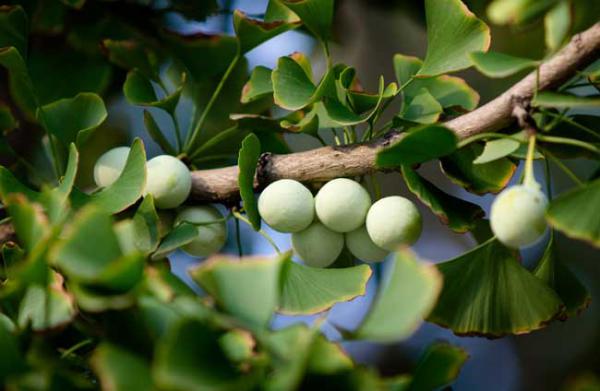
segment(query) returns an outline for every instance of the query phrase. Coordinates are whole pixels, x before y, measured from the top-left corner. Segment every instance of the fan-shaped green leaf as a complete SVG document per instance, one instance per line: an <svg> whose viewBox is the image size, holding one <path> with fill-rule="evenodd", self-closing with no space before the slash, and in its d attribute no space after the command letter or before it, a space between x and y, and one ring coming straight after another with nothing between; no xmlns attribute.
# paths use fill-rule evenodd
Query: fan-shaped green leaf
<svg viewBox="0 0 600 391"><path fill-rule="evenodd" d="M132 104L137 105L162 108L161 109L173 114L180 98L181 93L185 84L185 73L183 73L179 85L175 91L162 98L158 98L151 81L140 72L134 69L127 74L126 80L123 86L123 92L128 101Z"/></svg>
<svg viewBox="0 0 600 391"><path fill-rule="evenodd" d="M451 329L458 335L479 335L489 337L498 337L509 334L524 334L543 327L562 311L562 302L553 290L523 267L515 258L513 253L493 239L456 258L436 265L444 277L444 286L436 306L427 320Z"/></svg>
<svg viewBox="0 0 600 391"><path fill-rule="evenodd" d="M412 334L432 309L439 294L442 284L442 278L433 265L420 262L414 254L407 249L403 249L397 253L389 268L388 273L369 312L359 327L354 333L354 337L383 342L399 341L406 338Z"/></svg>
<svg viewBox="0 0 600 391"><path fill-rule="evenodd" d="M506 138L502 138L489 141L487 141L481 154L474 160L473 159L473 164L483 164L491 162L510 155L514 152L520 147L521 143L513 139Z"/></svg>
<svg viewBox="0 0 600 391"><path fill-rule="evenodd" d="M472 143L441 159L441 167L445 174L454 182L471 192L478 194L482 194L490 192L496 193L502 190L508 183L516 169L516 165L507 158L502 158L488 163L480 164L474 164L474 160L482 153L483 148L480 144Z"/></svg>
<svg viewBox="0 0 600 391"><path fill-rule="evenodd" d="M470 355L463 349L444 342L436 342L429 346L425 352L420 358L414 373L413 378L408 389L414 391L439 389L455 380L458 376L461 369L464 364Z"/></svg>
<svg viewBox="0 0 600 391"><path fill-rule="evenodd" d="M431 124L437 122L441 113L443 112L443 109L439 102L432 96L426 88L421 88L413 98L404 105L403 109L399 116L403 119L407 121L423 124Z"/></svg>
<svg viewBox="0 0 600 391"><path fill-rule="evenodd" d="M159 243L159 231L158 233L159 217L155 208L153 199L151 195L146 195L130 222L131 231L124 238L120 238L123 244L123 239L136 250L146 254L155 251ZM121 243L121 248L125 247Z"/></svg>
<svg viewBox="0 0 600 391"><path fill-rule="evenodd" d="M31 122L35 121L36 116L36 112L38 105L32 82L28 72L27 67L23 58L17 49L13 47L8 47L4 48L0 48L0 66L4 67L8 72L8 79L10 95L16 105L26 116Z"/></svg>
<svg viewBox="0 0 600 391"><path fill-rule="evenodd" d="M261 218L258 211L257 202L254 193L254 180L259 159L261 155L261 145L257 136L252 133L242 140L242 145L239 151L238 164L239 169L238 180L239 187L244 209L255 231L260 230L261 224Z"/></svg>
<svg viewBox="0 0 600 391"><path fill-rule="evenodd" d="M408 166L402 165L402 175L410 191L414 194L437 215L441 222L448 225L453 231L462 233L470 230L475 226L476 220L484 215L484 211L479 206L448 194L444 192L422 177Z"/></svg>
<svg viewBox="0 0 600 391"><path fill-rule="evenodd" d="M282 4L281 0L269 0L265 14L264 19L267 22L272 22L281 20L290 23L292 23L300 21L297 15L292 12L289 8Z"/></svg>
<svg viewBox="0 0 600 391"><path fill-rule="evenodd" d="M399 167L402 165L410 165L425 162L431 160L450 154L456 149L457 141L456 135L449 129L441 125L424 125L411 130L401 137L399 141L384 149L378 153L376 160L377 166L382 168L393 167Z"/></svg>
<svg viewBox="0 0 600 391"><path fill-rule="evenodd" d="M103 342L94 351L90 360L91 365L99 380L99 382L103 389L109 389L113 391L146 390L153 389L152 377L149 365L142 357L107 342Z"/></svg>
<svg viewBox="0 0 600 391"><path fill-rule="evenodd" d="M423 65L419 71L417 76L434 76L467 68L472 65L468 55L474 51L486 51L490 44L490 31L486 24L480 20L459 0L425 0L428 42L427 53Z"/></svg>
<svg viewBox="0 0 600 391"><path fill-rule="evenodd" d="M242 54L247 52L264 42L284 32L299 26L299 22L289 23L281 20L268 22L249 18L246 14L239 10L235 10L233 16L233 22L234 28L239 44L239 49Z"/></svg>
<svg viewBox="0 0 600 391"><path fill-rule="evenodd" d="M27 57L27 46L28 24L26 13L20 5L5 5L0 8L0 48L9 47L15 47L24 59Z"/></svg>
<svg viewBox="0 0 600 391"><path fill-rule="evenodd" d="M2 321L0 324L0 346L2 346L2 350L0 353L0 382L5 385L9 377L28 371L28 365L22 353L22 350L18 336L13 332L14 326L10 325L6 322Z"/></svg>
<svg viewBox="0 0 600 391"><path fill-rule="evenodd" d="M92 93L81 93L72 98L62 99L46 105L40 108L38 112L38 117L48 132L52 134L66 147L71 143L76 142L77 145L81 145L89 138L91 134L99 125L103 123L107 116L106 108L101 97Z"/></svg>
<svg viewBox="0 0 600 391"><path fill-rule="evenodd" d="M135 69L143 75L152 80L158 82L159 80L158 72L159 70L156 54L149 50L147 45L142 45L142 43L134 40L117 40L105 39L102 43L103 48L107 54L109 61L127 70L131 70Z"/></svg>
<svg viewBox="0 0 600 391"><path fill-rule="evenodd" d="M561 319L565 319L572 316L576 315L585 309L591 303L591 296L588 290L560 259L558 259L556 246L553 233L544 253L533 273L536 276L553 288L565 305L564 311L561 315Z"/></svg>
<svg viewBox="0 0 600 391"><path fill-rule="evenodd" d="M558 2L545 16L544 20L545 32L545 38L546 46L551 50L557 50L564 42L571 28L572 18L571 4L568 0L564 0Z"/></svg>
<svg viewBox="0 0 600 391"><path fill-rule="evenodd" d="M40 204L30 202L23 194L18 193L14 193L7 196L4 201L11 219L15 232L25 250L31 251L37 246L39 242L49 234L50 228L48 218L45 214Z"/></svg>
<svg viewBox="0 0 600 391"><path fill-rule="evenodd" d="M371 275L371 269L366 265L362 265L345 268L328 269L307 267L294 262L288 258L282 271L281 282L282 289L279 304L278 312L289 314L312 314L327 310L336 303L349 300L365 294L367 282Z"/></svg>
<svg viewBox="0 0 600 391"><path fill-rule="evenodd" d="M548 91L541 91L532 99L532 105L538 107L565 108L595 107L600 107L600 97L594 96L581 96L563 93L560 93Z"/></svg>
<svg viewBox="0 0 600 391"><path fill-rule="evenodd" d="M600 178L588 183L583 186L564 193L552 200L547 211L547 219L550 225L570 237L577 239L586 241L597 247L600 247L600 219L598 218L597 207L600 203Z"/></svg>
<svg viewBox="0 0 600 391"><path fill-rule="evenodd" d="M165 236L155 252L153 253L152 258L156 260L166 257L170 253L180 247L191 242L191 241L197 237L197 230L194 225L187 223L183 223L178 225Z"/></svg>
<svg viewBox="0 0 600 391"><path fill-rule="evenodd" d="M241 98L241 103L247 103L252 102L273 93L273 86L271 76L272 70L263 66L256 66L252 72L250 78L243 88Z"/></svg>
<svg viewBox="0 0 600 391"><path fill-rule="evenodd" d="M283 261L290 255L285 254L277 258L249 258L241 260L222 256L216 256L189 271L194 281L213 296L219 305L227 312L251 326L266 327L275 311L279 297L280 272Z"/></svg>
<svg viewBox="0 0 600 391"><path fill-rule="evenodd" d="M36 201L40 198L40 193L32 190L23 184L15 177L11 171L4 167L0 165L0 198L4 204L8 196L15 193L23 194L28 200L32 201Z"/></svg>
<svg viewBox="0 0 600 391"><path fill-rule="evenodd" d="M381 104L386 89L383 77L380 77L377 98L374 105L369 110L369 111L363 114L357 114L341 102L336 98L326 98L323 102L329 118L341 126L349 126L358 124L366 121L374 115ZM395 84L393 84L392 89L395 89Z"/></svg>
<svg viewBox="0 0 600 391"><path fill-rule="evenodd" d="M489 77L497 78L501 78L509 76L523 70L536 67L538 65L538 61L513 56L497 52L486 52L478 51L470 54L470 58L474 65L480 72Z"/></svg>
<svg viewBox="0 0 600 391"><path fill-rule="evenodd" d="M293 11L301 20L306 27L318 38L323 41L330 39L331 29L331 25L333 20L334 4L334 0L280 0L283 4Z"/></svg>

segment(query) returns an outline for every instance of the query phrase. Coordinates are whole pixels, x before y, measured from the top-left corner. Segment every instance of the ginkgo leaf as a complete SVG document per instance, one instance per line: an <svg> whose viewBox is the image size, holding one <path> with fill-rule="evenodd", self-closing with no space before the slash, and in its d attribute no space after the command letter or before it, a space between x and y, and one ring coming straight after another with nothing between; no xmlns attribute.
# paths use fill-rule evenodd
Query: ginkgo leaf
<svg viewBox="0 0 600 391"><path fill-rule="evenodd" d="M473 164L483 164L491 162L510 155L514 152L520 147L521 143L513 139L506 138L494 139L496 140L487 141L481 154L474 160L473 159Z"/></svg>
<svg viewBox="0 0 600 391"><path fill-rule="evenodd" d="M233 15L233 22L234 28L239 44L240 52L245 53L264 42L284 32L294 28L301 24L297 22L289 23L280 20L268 22L250 18L243 12L236 9Z"/></svg>
<svg viewBox="0 0 600 391"><path fill-rule="evenodd" d="M242 145L239 151L238 164L239 169L238 180L240 191L240 195L243 202L244 209L253 228L256 231L260 230L261 224L261 218L258 211L258 206L256 198L254 194L254 180L259 159L261 155L261 146L260 141L257 136L252 133L242 140Z"/></svg>
<svg viewBox="0 0 600 391"><path fill-rule="evenodd" d="M478 51L470 54L470 57L475 67L482 73L487 76L497 78L506 77L523 70L536 67L539 63L537 61L529 59L517 57L497 52L486 52Z"/></svg>

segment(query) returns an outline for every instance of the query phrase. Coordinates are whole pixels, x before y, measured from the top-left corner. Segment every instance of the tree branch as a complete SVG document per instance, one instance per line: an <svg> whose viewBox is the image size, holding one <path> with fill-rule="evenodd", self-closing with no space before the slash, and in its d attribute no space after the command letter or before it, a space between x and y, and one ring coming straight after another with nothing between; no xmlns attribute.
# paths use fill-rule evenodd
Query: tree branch
<svg viewBox="0 0 600 391"><path fill-rule="evenodd" d="M275 180L286 178L304 182L329 180L341 176L357 176L371 173L377 170L375 166L376 153L391 142L397 140L402 134L393 133L386 138L375 141L369 144L358 144L337 147L329 146L308 151L283 155L264 155L259 164L255 186L259 188ZM533 72L495 99L473 111L446 122L446 126L454 131L460 139L481 133L495 131L506 127L514 121L512 114L515 99L522 101L531 99L536 87L536 72ZM584 68L596 59L600 50L600 23L597 23L587 30L573 37L571 42L539 68L539 90L551 89L559 86L573 76L577 70ZM238 166L231 166L216 169L193 171L192 176L193 181L191 199L200 202L229 202L239 197L239 188L237 183Z"/></svg>

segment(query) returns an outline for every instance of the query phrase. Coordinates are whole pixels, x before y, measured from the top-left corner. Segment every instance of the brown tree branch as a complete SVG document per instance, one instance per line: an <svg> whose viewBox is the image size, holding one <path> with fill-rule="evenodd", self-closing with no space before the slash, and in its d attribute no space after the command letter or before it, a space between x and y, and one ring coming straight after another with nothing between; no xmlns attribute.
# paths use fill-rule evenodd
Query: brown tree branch
<svg viewBox="0 0 600 391"><path fill-rule="evenodd" d="M346 146L320 148L308 151L283 155L264 155L258 167L258 179L255 184L257 188L275 180L287 178L305 182L329 180L341 176L357 176L376 172L375 159L377 152L387 144L402 136L393 133L388 139L381 139L368 144L357 144ZM536 87L537 72L532 72L501 95L478 109L446 122L446 126L451 129L462 139L479 133L495 131L506 127L513 122L513 103L515 99L528 100L532 97ZM539 89L543 90L557 87L574 75L576 71L585 67L596 59L600 50L600 22L574 37L571 42L539 68ZM239 192L237 181L238 166L232 166L218 169L193 171L192 175L193 181L191 198L195 201L206 202L226 202L237 199Z"/></svg>

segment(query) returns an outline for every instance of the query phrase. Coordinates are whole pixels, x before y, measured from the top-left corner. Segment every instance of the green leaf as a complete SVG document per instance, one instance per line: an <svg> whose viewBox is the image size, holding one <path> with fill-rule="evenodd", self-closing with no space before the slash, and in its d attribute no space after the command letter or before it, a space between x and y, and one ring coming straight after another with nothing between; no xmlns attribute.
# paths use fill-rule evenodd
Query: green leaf
<svg viewBox="0 0 600 391"><path fill-rule="evenodd" d="M24 329L30 326L33 331L44 331L62 327L69 323L75 318L77 311L75 307L74 300L70 294L66 292L63 286L63 277L56 273L53 273L53 282L47 287L39 285L30 285L21 301L19 308L18 323L20 328Z"/></svg>
<svg viewBox="0 0 600 391"><path fill-rule="evenodd" d="M266 22L283 21L290 23L292 23L300 21L297 15L292 12L289 8L282 4L281 0L269 0L265 14L264 19Z"/></svg>
<svg viewBox="0 0 600 391"><path fill-rule="evenodd" d="M239 44L239 49L242 54L247 52L266 41L284 32L297 27L300 23L287 23L280 20L278 21L266 22L259 20L249 18L246 14L239 10L235 10L233 16L233 22L234 28Z"/></svg>
<svg viewBox="0 0 600 391"><path fill-rule="evenodd" d="M2 144L0 148L0 153L7 154L11 154L10 148L4 136L4 135L18 127L18 121L14 116L11 109L6 105L0 102L0 144Z"/></svg>
<svg viewBox="0 0 600 391"><path fill-rule="evenodd" d="M109 61L127 70L131 70L135 69L143 75L152 80L158 82L159 80L158 69L158 60L153 52L148 49L147 45L144 45L140 42L132 40L116 40L106 39L102 41L102 46L108 57Z"/></svg>
<svg viewBox="0 0 600 391"><path fill-rule="evenodd" d="M426 88L422 88L410 101L408 104L404 105L400 117L405 120L412 122L423 124L431 124L437 122L443 109L439 102L432 96Z"/></svg>
<svg viewBox="0 0 600 391"><path fill-rule="evenodd" d="M105 106L101 97L92 93L81 93L72 98L68 98L59 100L41 107L38 112L38 117L48 132L52 134L66 147L71 143L75 142L79 147L88 139L96 128L105 121L107 114Z"/></svg>
<svg viewBox="0 0 600 391"><path fill-rule="evenodd" d="M152 256L153 260L161 259L165 257L173 251L182 246L189 243L196 238L198 233L196 228L194 225L187 223L182 223L169 232L164 238Z"/></svg>
<svg viewBox="0 0 600 391"><path fill-rule="evenodd" d="M41 195L37 192L32 190L23 184L15 177L11 171L4 167L0 165L0 198L3 203L7 203L7 197L11 194L19 193L24 195L28 200L33 201L37 201Z"/></svg>
<svg viewBox="0 0 600 391"><path fill-rule="evenodd" d="M111 263L122 255L121 247L113 229L112 219L104 211L91 205L81 210L75 217L70 226L66 228L59 242L54 248L51 255L54 264L70 278L86 281L93 281L108 268Z"/></svg>
<svg viewBox="0 0 600 391"><path fill-rule="evenodd" d="M558 257L553 233L542 257L539 261L533 273L536 276L553 288L564 304L565 308L560 317L563 320L578 314L588 307L592 299L590 293L577 277Z"/></svg>
<svg viewBox="0 0 600 391"><path fill-rule="evenodd" d="M422 61L416 57L407 56L400 54L396 54L393 61L396 77L400 85L405 85L403 92L405 102L410 102L424 87L442 107L447 108L460 107L465 110L471 110L478 106L479 98L479 94L462 79L457 77L444 75L428 78L411 78L417 74L422 65Z"/></svg>
<svg viewBox="0 0 600 391"><path fill-rule="evenodd" d="M546 46L552 51L559 49L567 37L572 24L571 5L570 1L564 0L559 2L544 16L545 38Z"/></svg>
<svg viewBox="0 0 600 391"><path fill-rule="evenodd" d="M285 254L274 259L270 258L253 258L242 260L226 257L216 256L189 271L193 280L214 297L217 302L225 311L251 326L267 327L277 305L279 297L279 279L282 262L290 255Z"/></svg>
<svg viewBox="0 0 600 391"><path fill-rule="evenodd" d="M366 265L362 265L345 268L327 269L310 267L296 263L288 258L282 271L281 282L282 289L279 304L278 312L291 315L312 314L327 310L336 303L350 300L366 293L366 285L371 275L371 269Z"/></svg>
<svg viewBox="0 0 600 391"><path fill-rule="evenodd" d="M410 336L434 306L442 285L442 278L433 265L420 262L416 256L408 250L404 249L397 253L391 264L386 278L377 295L376 299L362 323L354 333L356 338L382 342L389 342L402 340Z"/></svg>
<svg viewBox="0 0 600 391"><path fill-rule="evenodd" d="M23 355L18 336L14 334L12 328L5 322L0 322L0 345L2 348L0 351L0 383L5 384L10 377L26 372L28 366Z"/></svg>
<svg viewBox="0 0 600 391"><path fill-rule="evenodd" d="M151 81L140 72L134 69L127 74L126 80L123 86L123 92L126 98L131 104L144 106L161 108L169 113L173 114L178 103L185 83L185 73L182 73L181 80L176 90L161 98L158 98Z"/></svg>
<svg viewBox="0 0 600 391"><path fill-rule="evenodd" d="M541 91L532 99L532 105L536 107L565 108L573 108L600 107L600 97L594 96L582 96L546 91Z"/></svg>
<svg viewBox="0 0 600 391"><path fill-rule="evenodd" d="M313 83L309 75L305 71L300 64L290 57L280 57L276 67L271 73L272 80L274 101L278 106L291 111L301 109L320 98L317 94L317 88Z"/></svg>
<svg viewBox="0 0 600 391"><path fill-rule="evenodd" d="M555 4L557 3L557 0L513 0L509 1L501 0L493 0L488 7L488 16L493 23L502 25L511 24L521 25L532 21L539 16L543 14Z"/></svg>
<svg viewBox="0 0 600 391"><path fill-rule="evenodd" d="M261 155L261 145L257 136L252 133L242 140L242 145L239 151L238 164L239 169L238 180L239 187L244 209L255 231L260 230L261 224L261 218L258 211L257 202L254 193L254 180L259 159Z"/></svg>
<svg viewBox="0 0 600 391"><path fill-rule="evenodd" d="M368 120L374 115L382 103L386 89L383 77L380 77L379 82L379 88L376 101L369 111L363 114L357 114L351 110L348 106L345 105L336 98L326 98L324 101L324 105L329 119L342 126L350 126L359 124ZM395 82L391 88L395 92Z"/></svg>
<svg viewBox="0 0 600 391"><path fill-rule="evenodd" d="M91 366L98 378L102 389L109 389L115 391L144 390L149 390L153 389L152 377L149 365L142 357L107 342L102 342L94 351L90 360Z"/></svg>
<svg viewBox="0 0 600 391"><path fill-rule="evenodd" d="M88 196L84 196L83 200L79 201L80 207L82 203L93 203L107 212L112 214L122 211L136 202L142 195L145 186L146 178L146 156L143 144L140 139L135 139L132 145L124 168L121 174L114 183L98 192Z"/></svg>
<svg viewBox="0 0 600 391"><path fill-rule="evenodd" d="M244 380L249 381L248 377L242 378L239 373L228 359L220 346L218 341L221 333L196 320L186 319L177 323L170 328L165 336L158 341L155 351L155 358L152 369L153 378L157 386L162 389L185 390L231 390L249 388L246 382L246 388L242 386Z"/></svg>
<svg viewBox="0 0 600 391"><path fill-rule="evenodd" d="M50 232L50 227L48 219L43 210L40 204L29 202L23 194L14 193L7 196L4 201L11 219L16 234L21 244L26 250L31 251L36 247L41 240L45 238Z"/></svg>
<svg viewBox="0 0 600 391"><path fill-rule="evenodd" d="M252 71L250 78L243 88L241 98L241 103L247 103L252 102L269 95L273 94L273 86L271 78L272 70L263 66L257 66Z"/></svg>
<svg viewBox="0 0 600 391"><path fill-rule="evenodd" d="M413 375L413 378L408 389L416 391L423 390L434 390L439 389L453 382L458 376L462 367L470 355L463 349L444 342L436 342L429 346L420 359Z"/></svg>
<svg viewBox="0 0 600 391"><path fill-rule="evenodd" d="M480 72L489 77L496 78L501 78L509 76L523 70L536 67L539 61L518 57L497 52L486 52L478 51L470 54L470 58L474 65Z"/></svg>
<svg viewBox="0 0 600 391"><path fill-rule="evenodd" d="M483 153L483 148L480 144L472 143L441 159L441 167L445 174L455 183L476 194L492 193L496 193L502 190L509 182L516 169L516 165L512 161L507 158L502 158L488 163L480 164L474 164L474 160Z"/></svg>
<svg viewBox="0 0 600 391"><path fill-rule="evenodd" d="M330 38L331 32L331 25L333 20L334 6L334 0L280 0L283 4L293 11L301 20L306 27L318 38L322 41L326 41Z"/></svg>
<svg viewBox="0 0 600 391"><path fill-rule="evenodd" d="M479 206L448 194L439 189L433 184L420 176L416 171L412 170L409 166L402 165L402 174L409 190L419 198L439 218L441 222L447 225L455 232L464 233L474 228L477 219L481 218L485 213Z"/></svg>
<svg viewBox="0 0 600 391"><path fill-rule="evenodd" d="M597 218L597 206L600 202L600 178L562 194L551 201L547 213L547 220L551 226L572 238L585 241L597 247L600 247L600 219Z"/></svg>
<svg viewBox="0 0 600 391"><path fill-rule="evenodd" d="M490 44L490 32L488 26L483 22L475 17L460 0L425 0L425 6L426 12L428 45L425 60L417 76L434 76L467 68L472 65L468 55L473 51L486 51Z"/></svg>
<svg viewBox="0 0 600 391"><path fill-rule="evenodd" d="M457 335L473 335L491 337L498 337L510 334L524 334L543 327L558 315L562 309L562 303L553 290L523 267L515 257L514 253L493 239L454 259L436 265L444 277L444 286L436 306L427 320L453 330Z"/></svg>
<svg viewBox="0 0 600 391"><path fill-rule="evenodd" d="M144 199L138 208L132 220L133 233L132 242L135 248L145 254L148 254L156 250L159 243L159 231L158 233L159 217L155 208L152 196L148 194L144 198Z"/></svg>
<svg viewBox="0 0 600 391"><path fill-rule="evenodd" d="M377 154L376 161L377 166L381 168L390 168L421 163L441 157L450 154L456 149L457 141L456 135L449 129L441 125L425 125L412 129L401 137L399 141L384 149Z"/></svg>
<svg viewBox="0 0 600 391"><path fill-rule="evenodd" d="M513 139L505 138L501 138L486 142L483 150L481 154L474 160L473 159L473 164L483 164L498 160L505 157L510 155L514 152L520 147L521 143Z"/></svg>
<svg viewBox="0 0 600 391"><path fill-rule="evenodd" d="M27 57L27 47L28 25L27 15L20 5L5 5L0 8L0 48L9 47L15 47L24 59Z"/></svg>
<svg viewBox="0 0 600 391"><path fill-rule="evenodd" d="M26 116L32 123L36 117L36 112L38 105L32 82L28 72L27 67L23 58L17 49L12 46L7 48L0 48L0 66L4 67L8 72L8 79L10 95L15 104Z"/></svg>
<svg viewBox="0 0 600 391"><path fill-rule="evenodd" d="M166 138L164 134L156 122L154 118L150 112L144 109L144 122L146 130L151 137L160 147L165 153L171 155L176 156L177 154L174 148Z"/></svg>

